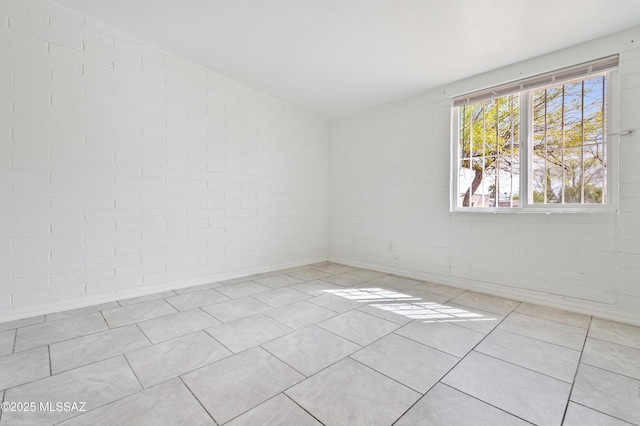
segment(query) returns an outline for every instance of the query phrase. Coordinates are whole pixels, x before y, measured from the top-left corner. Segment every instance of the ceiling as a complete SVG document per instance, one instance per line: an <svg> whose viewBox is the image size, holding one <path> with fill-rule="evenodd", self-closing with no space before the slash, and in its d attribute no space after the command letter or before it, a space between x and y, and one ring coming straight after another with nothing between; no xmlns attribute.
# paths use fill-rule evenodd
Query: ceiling
<svg viewBox="0 0 640 426"><path fill-rule="evenodd" d="M55 0L60 3L85 15L284 101L332 118L429 90L444 84L628 28L640 23L640 0L125 0Z"/></svg>

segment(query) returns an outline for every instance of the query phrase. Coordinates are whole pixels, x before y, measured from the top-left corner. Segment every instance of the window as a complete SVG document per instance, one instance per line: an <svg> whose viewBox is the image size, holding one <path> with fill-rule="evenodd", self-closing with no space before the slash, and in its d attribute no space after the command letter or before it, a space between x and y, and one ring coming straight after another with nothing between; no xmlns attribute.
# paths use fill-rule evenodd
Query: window
<svg viewBox="0 0 640 426"><path fill-rule="evenodd" d="M611 77L619 58L615 56L458 97L453 99L454 145L454 163L452 185L452 208L459 211L568 210L582 211L603 209L610 204L611 174L611 145L608 140L611 111L609 104Z"/></svg>

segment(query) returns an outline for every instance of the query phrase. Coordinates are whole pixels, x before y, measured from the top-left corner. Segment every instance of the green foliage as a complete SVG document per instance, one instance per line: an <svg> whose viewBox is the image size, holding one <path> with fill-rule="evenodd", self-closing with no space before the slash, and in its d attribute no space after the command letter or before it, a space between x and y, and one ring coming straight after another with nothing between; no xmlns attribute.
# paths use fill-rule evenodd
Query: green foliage
<svg viewBox="0 0 640 426"><path fill-rule="evenodd" d="M606 117L605 113L606 85L605 77L601 76L531 92L532 106L532 149L533 203L603 203L606 178ZM473 179L463 198L463 206L469 206L477 189L484 180L486 186L495 185L491 191L495 195L497 183L503 184L501 176L518 176L520 156L520 97L518 93L461 107L459 140L461 167L473 171ZM511 194L512 199L519 199L519 194Z"/></svg>

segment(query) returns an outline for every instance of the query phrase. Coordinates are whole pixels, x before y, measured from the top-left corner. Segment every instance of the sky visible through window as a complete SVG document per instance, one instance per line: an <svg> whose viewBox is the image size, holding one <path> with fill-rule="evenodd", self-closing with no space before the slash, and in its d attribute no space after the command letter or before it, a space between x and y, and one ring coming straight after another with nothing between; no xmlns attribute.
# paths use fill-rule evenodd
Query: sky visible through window
<svg viewBox="0 0 640 426"><path fill-rule="evenodd" d="M520 152L522 147L520 123L521 95L517 93L462 106L459 111L459 207L518 207L520 203L520 184L521 162L530 160L530 202L536 204L583 204L606 203L607 158L606 75L599 75L585 79L529 91L531 105L524 108L530 115L532 138L527 152Z"/></svg>

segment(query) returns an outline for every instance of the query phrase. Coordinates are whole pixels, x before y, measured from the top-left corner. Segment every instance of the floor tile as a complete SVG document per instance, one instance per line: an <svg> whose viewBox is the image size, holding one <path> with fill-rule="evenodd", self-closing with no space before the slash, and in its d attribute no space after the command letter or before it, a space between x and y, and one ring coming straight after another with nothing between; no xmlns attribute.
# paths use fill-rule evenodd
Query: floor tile
<svg viewBox="0 0 640 426"><path fill-rule="evenodd" d="M259 284L275 289L289 286L301 283L305 281L288 275L277 275L272 277L263 278L255 280Z"/></svg>
<svg viewBox="0 0 640 426"><path fill-rule="evenodd" d="M367 345L393 331L399 327L399 325L359 311L351 311L326 320L318 324L321 327L345 338L362 346Z"/></svg>
<svg viewBox="0 0 640 426"><path fill-rule="evenodd" d="M484 338L485 334L445 322L427 322L416 320L395 331L395 333L431 347L442 351L460 358L464 356Z"/></svg>
<svg viewBox="0 0 640 426"><path fill-rule="evenodd" d="M583 328L557 322L529 316L517 313L511 313L498 327L498 329L504 330L563 346L577 350L582 350L586 335L587 330Z"/></svg>
<svg viewBox="0 0 640 426"><path fill-rule="evenodd" d="M395 289L401 290L406 289L414 285L419 283L419 281L413 279L392 275L385 275L372 279L370 282L376 285L383 286Z"/></svg>
<svg viewBox="0 0 640 426"><path fill-rule="evenodd" d="M182 379L218 424L222 424L255 407L290 387L305 377L261 348L257 347L184 375Z"/></svg>
<svg viewBox="0 0 640 426"><path fill-rule="evenodd" d="M432 309L437 315L430 317L439 320L445 320L453 324L481 332L486 334L490 332L501 323L505 317L494 313L474 308L456 304L450 302L446 302L438 306L431 307L425 306ZM428 319L431 315L425 315L423 318Z"/></svg>
<svg viewBox="0 0 640 426"><path fill-rule="evenodd" d="M202 309L217 319L222 322L228 322L245 317L274 309L270 305L256 300L250 297L244 297L244 298L232 300L209 306L202 307Z"/></svg>
<svg viewBox="0 0 640 426"><path fill-rule="evenodd" d="M305 301L302 301L264 312L264 315L276 320L290 328L295 329L300 329L327 319L336 316L336 312L321 307Z"/></svg>
<svg viewBox="0 0 640 426"><path fill-rule="evenodd" d="M274 270L276 271L272 271L263 273L255 274L253 280L277 276L281 275L285 273L283 270ZM296 270L296 268L291 268L292 271Z"/></svg>
<svg viewBox="0 0 640 426"><path fill-rule="evenodd" d="M42 316L32 317L24 319L0 323L0 331L2 331L19 328L33 325L40 324L45 322L45 315L40 315Z"/></svg>
<svg viewBox="0 0 640 426"><path fill-rule="evenodd" d="M152 345L141 331L134 324L120 328L96 333L57 343L50 345L51 357L51 366L53 374L68 370L97 361Z"/></svg>
<svg viewBox="0 0 640 426"><path fill-rule="evenodd" d="M311 299L308 299L308 301L317 305L324 307L333 311L341 313L358 308L364 304L359 302L333 293L329 293L324 295L315 297Z"/></svg>
<svg viewBox="0 0 640 426"><path fill-rule="evenodd" d="M417 298L417 302L430 302L443 304L451 298L448 296L417 288L412 287L402 290L398 290L398 292L405 294L413 298Z"/></svg>
<svg viewBox="0 0 640 426"><path fill-rule="evenodd" d="M582 363L640 380L640 349L633 348L614 343L591 338L587 338L581 361Z"/></svg>
<svg viewBox="0 0 640 426"><path fill-rule="evenodd" d="M98 312L59 320L21 328L17 330L15 349L16 352L73 338L109 329L103 318L101 313Z"/></svg>
<svg viewBox="0 0 640 426"><path fill-rule="evenodd" d="M111 328L115 328L163 316L178 312L163 299L156 300L129 305L119 308L108 310L103 312L104 317Z"/></svg>
<svg viewBox="0 0 640 426"><path fill-rule="evenodd" d="M584 328L588 328L591 320L591 316L571 312L549 307L527 303L521 303L515 310L515 312L531 316L563 323Z"/></svg>
<svg viewBox="0 0 640 426"><path fill-rule="evenodd" d="M414 320L405 314L410 306L410 303L400 302L376 302L374 303L370 303L363 305L358 308L359 311L393 322L399 325L404 325L409 323Z"/></svg>
<svg viewBox="0 0 640 426"><path fill-rule="evenodd" d="M572 384L580 359L580 351L574 350L561 346L501 330L495 330L474 349L485 354L547 375Z"/></svg>
<svg viewBox="0 0 640 426"><path fill-rule="evenodd" d="M321 426L321 424L284 394L279 394L226 424L224 426L254 426L258 425L281 426L288 426L292 425L299 426Z"/></svg>
<svg viewBox="0 0 640 426"><path fill-rule="evenodd" d="M269 276L288 275L292 273L310 269L313 266L309 265L302 265L298 266L282 269L275 271L272 272L275 274ZM264 278L268 276L264 276L265 277L258 277L260 278Z"/></svg>
<svg viewBox="0 0 640 426"><path fill-rule="evenodd" d="M257 278L256 276L252 275L248 276L246 276L235 278L224 280L216 283L223 286L237 284L253 280Z"/></svg>
<svg viewBox="0 0 640 426"><path fill-rule="evenodd" d="M101 407L62 423L60 425L68 426L75 425L79 426L90 425L142 425L167 426L180 424L189 425L208 425L215 426L215 423L183 383L177 378Z"/></svg>
<svg viewBox="0 0 640 426"><path fill-rule="evenodd" d="M367 279L362 277L351 274L348 272L342 273L323 278L323 281L346 287L362 283L367 281Z"/></svg>
<svg viewBox="0 0 640 426"><path fill-rule="evenodd" d="M519 302L498 297L469 291L467 291L451 300L451 303L462 305L487 311L506 316L518 306Z"/></svg>
<svg viewBox="0 0 640 426"><path fill-rule="evenodd" d="M165 298L166 301L179 311L186 311L209 305L211 305L230 300L230 298L212 289L206 290Z"/></svg>
<svg viewBox="0 0 640 426"><path fill-rule="evenodd" d="M204 332L200 331L192 334L167 341L152 346L127 353L126 357L141 383L146 388L186 373L231 355L229 351Z"/></svg>
<svg viewBox="0 0 640 426"><path fill-rule="evenodd" d="M307 377L359 350L360 346L315 326L312 326L291 334L284 336L262 345L262 347Z"/></svg>
<svg viewBox="0 0 640 426"><path fill-rule="evenodd" d="M569 402L563 425L564 426L632 426L631 424L583 406L572 402Z"/></svg>
<svg viewBox="0 0 640 426"><path fill-rule="evenodd" d="M316 269L318 269L331 274L339 274L351 271L352 270L356 269L356 268L334 263L329 263L331 264L323 265L311 265Z"/></svg>
<svg viewBox="0 0 640 426"><path fill-rule="evenodd" d="M342 288L331 290L327 290L326 293L332 295L356 302L361 306L367 303L375 302L396 301L400 300L405 301L417 301L418 299L402 292L403 291L377 286L373 286L369 283L362 283L362 284L346 288Z"/></svg>
<svg viewBox="0 0 640 426"><path fill-rule="evenodd" d="M571 396L572 401L633 424L640 424L640 380L634 379L584 364L580 364Z"/></svg>
<svg viewBox="0 0 640 426"><path fill-rule="evenodd" d="M326 294L326 290L334 290L342 288L341 286L336 284L330 283L326 281L320 280L315 280L291 286L291 288L314 296L318 296Z"/></svg>
<svg viewBox="0 0 640 426"><path fill-rule="evenodd" d="M223 344L227 348L235 353L237 353L277 338L293 331L292 329L262 314L259 314L229 322L208 329L205 331Z"/></svg>
<svg viewBox="0 0 640 426"><path fill-rule="evenodd" d="M349 358L346 358L295 386L285 392L291 398L324 424L335 425L390 425L398 418L419 398L420 394L376 372Z"/></svg>
<svg viewBox="0 0 640 426"><path fill-rule="evenodd" d="M299 271L290 273L288 275L301 280L306 281L318 280L332 275L331 273L325 272L321 270L313 268L303 270Z"/></svg>
<svg viewBox="0 0 640 426"><path fill-rule="evenodd" d="M462 426L475 425L498 426L524 426L530 424L501 410L443 384L437 384L393 426Z"/></svg>
<svg viewBox="0 0 640 426"><path fill-rule="evenodd" d="M397 335L391 334L384 337L352 355L352 358L420 393L425 393L447 373L460 359L453 356Z"/></svg>
<svg viewBox="0 0 640 426"><path fill-rule="evenodd" d="M38 404L48 402L54 404L58 402L80 403L85 402L84 409L88 411L133 394L141 389L139 383L123 357L117 357L95 363L7 390L5 394L5 401L29 401ZM81 414L77 411L67 411L46 410L34 412L4 412L0 421L0 425L18 425L51 424L63 421Z"/></svg>
<svg viewBox="0 0 640 426"><path fill-rule="evenodd" d="M311 298L312 296L306 293L288 288L283 288L260 293L252 296L255 299L274 307L279 307L307 299Z"/></svg>
<svg viewBox="0 0 640 426"><path fill-rule="evenodd" d="M230 425L257 424L394 424L402 425L511 424L560 424L564 415L564 425L640 424L640 327L599 319L563 310L514 301L429 282L326 262L317 263L252 275L0 324L0 387L0 398L34 399L30 395L52 402L80 395L92 404L93 412L17 414L0 415L0 424L79 424L96 423L174 424L178 422L213 424L213 412ZM202 371L211 373L199 378L199 393L194 395L184 379ZM165 402L176 398L183 408Z"/></svg>
<svg viewBox="0 0 640 426"><path fill-rule="evenodd" d="M46 315L47 322L52 321L73 317L74 316L87 314L115 308L120 306L116 301L107 303L85 307Z"/></svg>
<svg viewBox="0 0 640 426"><path fill-rule="evenodd" d="M154 319L138 323L138 325L149 339L154 343L160 342L178 337L211 327L218 325L220 322L205 312L199 309L195 309L168 315Z"/></svg>
<svg viewBox="0 0 640 426"><path fill-rule="evenodd" d="M466 357L441 381L458 390L504 410L518 417L539 425L559 425L563 417L567 399L572 385L550 377L488 356L477 352L472 352Z"/></svg>
<svg viewBox="0 0 640 426"><path fill-rule="evenodd" d="M372 307L402 316L410 320L451 321L458 319L452 313L457 312L446 305L435 303L409 299L405 301L400 300L389 302L385 301L370 303L367 305ZM408 323L408 321L393 321L401 323ZM462 314L468 314L465 310ZM358 310L364 310L362 307Z"/></svg>
<svg viewBox="0 0 640 426"><path fill-rule="evenodd" d="M0 332L0 355L11 354L13 350L15 340L16 330L8 330Z"/></svg>
<svg viewBox="0 0 640 426"><path fill-rule="evenodd" d="M591 323L589 331L589 337L591 337L640 349L640 327L621 323L594 318Z"/></svg>
<svg viewBox="0 0 640 426"><path fill-rule="evenodd" d="M164 291L166 292L153 293L153 294L136 297L127 299L119 300L120 306L127 306L156 300L168 297L174 296L177 294L173 291Z"/></svg>
<svg viewBox="0 0 640 426"><path fill-rule="evenodd" d="M380 286L370 285L372 284L368 282L357 286L351 287L351 289L358 289L364 292L363 297L356 298L359 300L364 300L364 302L380 303L387 302L400 302L415 303L424 302L423 296L426 296L422 291L410 292L409 289L405 290L401 290ZM341 291L331 293L341 295L349 291L357 291L355 290L344 289Z"/></svg>
<svg viewBox="0 0 640 426"><path fill-rule="evenodd" d="M50 376L49 351L47 347L39 347L33 349L14 354L0 356L0 390L6 389Z"/></svg>
<svg viewBox="0 0 640 426"><path fill-rule="evenodd" d="M349 274L354 275L367 280L371 280L377 278L387 275L386 273L367 269L360 268L356 268L348 272Z"/></svg>
<svg viewBox="0 0 640 426"><path fill-rule="evenodd" d="M230 285L223 286L216 289L219 292L232 299L236 299L248 296L253 295L266 291L272 290L271 288L257 283L257 282L251 281Z"/></svg>
<svg viewBox="0 0 640 426"><path fill-rule="evenodd" d="M179 295L191 293L221 287L222 285L231 284L248 281L252 278L243 278L237 282L235 279L222 282L215 282L192 286L179 289L176 289L173 291Z"/></svg>
<svg viewBox="0 0 640 426"><path fill-rule="evenodd" d="M426 282L421 282L411 287L413 289L420 289L434 293L439 294L446 296L450 298L455 298L463 293L468 290L455 287L443 285L425 281Z"/></svg>

